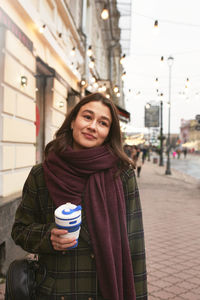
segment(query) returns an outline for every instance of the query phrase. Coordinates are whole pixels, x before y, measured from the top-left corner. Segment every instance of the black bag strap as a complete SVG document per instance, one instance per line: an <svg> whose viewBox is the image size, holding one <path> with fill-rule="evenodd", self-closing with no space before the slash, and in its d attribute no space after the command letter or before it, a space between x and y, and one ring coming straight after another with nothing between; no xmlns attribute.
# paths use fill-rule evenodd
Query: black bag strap
<svg viewBox="0 0 200 300"><path fill-rule="evenodd" d="M36 289L39 288L44 281L46 277L47 272L46 267L45 265L40 263L39 261L35 260L27 259L27 261L31 266L32 270L42 275L42 277L40 281L38 282L37 283L35 279L35 284L34 288Z"/></svg>

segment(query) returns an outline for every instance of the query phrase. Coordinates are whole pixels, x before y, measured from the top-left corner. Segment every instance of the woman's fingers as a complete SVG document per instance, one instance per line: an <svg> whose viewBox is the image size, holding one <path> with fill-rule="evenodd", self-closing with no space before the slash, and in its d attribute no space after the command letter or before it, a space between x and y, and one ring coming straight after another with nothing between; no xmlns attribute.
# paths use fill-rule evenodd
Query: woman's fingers
<svg viewBox="0 0 200 300"><path fill-rule="evenodd" d="M60 229L54 228L51 231L51 235L50 240L51 238L52 245L55 250L59 250L61 251L65 250L70 247L74 246L76 243L76 242L75 238L71 237L69 238L65 237L61 237L66 234L67 234L67 230Z"/></svg>
<svg viewBox="0 0 200 300"><path fill-rule="evenodd" d="M61 239L60 241L56 242L55 243L54 249L62 251L67 249L68 248L72 247L76 244L76 240L73 238L68 238L70 239L64 238L66 239ZM63 241L64 240L66 241Z"/></svg>

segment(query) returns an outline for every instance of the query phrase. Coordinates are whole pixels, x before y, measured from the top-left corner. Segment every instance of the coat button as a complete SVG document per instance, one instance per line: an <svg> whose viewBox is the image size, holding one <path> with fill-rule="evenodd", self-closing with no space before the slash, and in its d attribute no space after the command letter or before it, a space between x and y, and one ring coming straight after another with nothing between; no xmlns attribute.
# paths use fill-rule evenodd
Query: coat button
<svg viewBox="0 0 200 300"><path fill-rule="evenodd" d="M65 255L66 253L66 251L62 251L62 254Z"/></svg>
<svg viewBox="0 0 200 300"><path fill-rule="evenodd" d="M95 256L92 252L91 255L90 255L93 260ZM90 298L87 299L89 300ZM92 300L92 297L91 299Z"/></svg>

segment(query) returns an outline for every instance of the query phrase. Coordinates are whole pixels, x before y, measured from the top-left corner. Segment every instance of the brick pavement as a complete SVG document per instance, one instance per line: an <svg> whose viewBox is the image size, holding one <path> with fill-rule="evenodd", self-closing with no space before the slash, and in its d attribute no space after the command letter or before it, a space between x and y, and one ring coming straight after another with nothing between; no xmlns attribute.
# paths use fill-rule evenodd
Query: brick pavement
<svg viewBox="0 0 200 300"><path fill-rule="evenodd" d="M189 176L172 169L172 175L165 176L165 167L161 167L146 161L142 168L141 176L138 180L143 211L143 215L147 256L148 284L149 296L148 300L163 300L167 299L184 300L200 300L200 261L199 257L200 251L200 240L199 236L200 228L200 183ZM4 300L3 293L5 285L0 283L0 300Z"/></svg>
<svg viewBox="0 0 200 300"><path fill-rule="evenodd" d="M172 175L165 175L165 167L161 167L150 162L145 162L142 169L141 176L138 181L140 192L143 211L143 216L147 257L148 284L149 300L163 300L167 299L184 300L200 300L200 258L199 260L200 249L200 182L189 176L181 173L172 169Z"/></svg>

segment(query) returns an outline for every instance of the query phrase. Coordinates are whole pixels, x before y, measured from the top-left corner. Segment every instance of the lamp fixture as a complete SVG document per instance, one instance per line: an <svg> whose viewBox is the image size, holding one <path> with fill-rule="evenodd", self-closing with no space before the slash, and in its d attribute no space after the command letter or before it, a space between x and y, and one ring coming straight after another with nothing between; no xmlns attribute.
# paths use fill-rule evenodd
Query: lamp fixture
<svg viewBox="0 0 200 300"><path fill-rule="evenodd" d="M102 87L102 92L105 92L107 88L105 83Z"/></svg>
<svg viewBox="0 0 200 300"><path fill-rule="evenodd" d="M74 65L73 61L70 65L71 70L73 70L74 66Z"/></svg>
<svg viewBox="0 0 200 300"><path fill-rule="evenodd" d="M27 86L28 80L26 76L21 76L21 86L23 87Z"/></svg>
<svg viewBox="0 0 200 300"><path fill-rule="evenodd" d="M120 64L123 64L123 62L126 56L124 53L123 55L120 59Z"/></svg>
<svg viewBox="0 0 200 300"><path fill-rule="evenodd" d="M159 33L158 20L155 20L154 25L154 34L158 34Z"/></svg>
<svg viewBox="0 0 200 300"><path fill-rule="evenodd" d="M98 92L100 92L101 94L102 90L102 86L99 86L98 88Z"/></svg>
<svg viewBox="0 0 200 300"><path fill-rule="evenodd" d="M39 32L42 33L44 32L46 28L46 24L43 24L43 25L39 27Z"/></svg>
<svg viewBox="0 0 200 300"><path fill-rule="evenodd" d="M186 83L185 88L188 88L190 84L189 79L188 77L186 80Z"/></svg>
<svg viewBox="0 0 200 300"><path fill-rule="evenodd" d="M97 86L99 86L97 82L94 82L93 86L95 89L99 87Z"/></svg>
<svg viewBox="0 0 200 300"><path fill-rule="evenodd" d="M94 59L90 59L92 60L89 62L89 68L92 68L90 69L94 68L94 63L95 63Z"/></svg>
<svg viewBox="0 0 200 300"><path fill-rule="evenodd" d="M118 93L119 89L117 85L115 85L113 89L114 92L117 93Z"/></svg>
<svg viewBox="0 0 200 300"><path fill-rule="evenodd" d="M171 67L173 65L174 59L172 56L169 56L167 60L168 62L168 66Z"/></svg>
<svg viewBox="0 0 200 300"><path fill-rule="evenodd" d="M90 58L93 54L92 47L91 45L88 47L87 54Z"/></svg>
<svg viewBox="0 0 200 300"><path fill-rule="evenodd" d="M96 78L94 76L91 78L91 82L94 83L96 82Z"/></svg>
<svg viewBox="0 0 200 300"><path fill-rule="evenodd" d="M159 82L158 81L158 77L157 79L156 77L155 82L156 89L158 89ZM157 90L157 92L158 92L158 91Z"/></svg>
<svg viewBox="0 0 200 300"><path fill-rule="evenodd" d="M75 49L77 48L73 47L70 53L71 56L74 56L75 54Z"/></svg>
<svg viewBox="0 0 200 300"><path fill-rule="evenodd" d="M121 92L117 92L116 96L119 98L121 94L119 93Z"/></svg>
<svg viewBox="0 0 200 300"><path fill-rule="evenodd" d="M104 7L101 13L101 17L103 20L107 20L109 17L109 13L108 9L106 5L104 5Z"/></svg>
<svg viewBox="0 0 200 300"><path fill-rule="evenodd" d="M84 79L82 79L80 83L80 84L83 88L86 84L86 80Z"/></svg>
<svg viewBox="0 0 200 300"><path fill-rule="evenodd" d="M75 69L75 73L78 74L79 73L79 69L78 65Z"/></svg>
<svg viewBox="0 0 200 300"><path fill-rule="evenodd" d="M154 28L157 29L158 27L158 20L155 20L154 24Z"/></svg>
<svg viewBox="0 0 200 300"><path fill-rule="evenodd" d="M59 108L63 108L64 107L64 103L63 100L60 100L57 104Z"/></svg>
<svg viewBox="0 0 200 300"><path fill-rule="evenodd" d="M126 72L124 71L121 76L121 79L124 80L125 80L126 76Z"/></svg>
<svg viewBox="0 0 200 300"><path fill-rule="evenodd" d="M150 103L147 103L145 106L146 109L150 109L151 105Z"/></svg>

